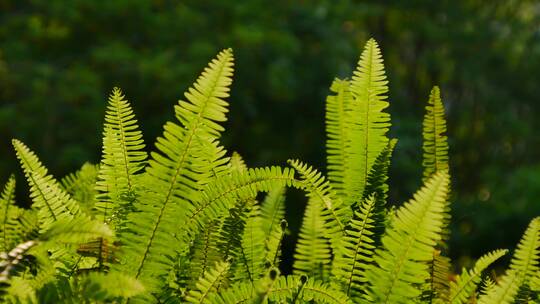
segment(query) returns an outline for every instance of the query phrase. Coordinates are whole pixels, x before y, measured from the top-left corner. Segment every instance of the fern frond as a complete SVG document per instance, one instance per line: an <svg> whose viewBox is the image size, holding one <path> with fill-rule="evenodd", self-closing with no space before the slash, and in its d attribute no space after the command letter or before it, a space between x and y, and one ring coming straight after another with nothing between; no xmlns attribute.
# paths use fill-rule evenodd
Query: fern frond
<svg viewBox="0 0 540 304"><path fill-rule="evenodd" d="M424 166L423 176L424 182L437 171L448 171L449 167L448 150L448 140L445 134L447 130L446 123L444 106L441 100L439 87L434 86L430 94L423 122L423 168Z"/></svg>
<svg viewBox="0 0 540 304"><path fill-rule="evenodd" d="M281 276L276 280L269 295L269 299L278 303L313 303L352 304L353 302L342 292L333 288L328 284L316 279L299 276L289 276L285 277Z"/></svg>
<svg viewBox="0 0 540 304"><path fill-rule="evenodd" d="M8 252L14 246L17 241L17 236L19 228L16 222L17 218L22 211L15 205L15 187L16 183L13 175L11 175L2 192L0 198L0 232L1 252Z"/></svg>
<svg viewBox="0 0 540 304"><path fill-rule="evenodd" d="M241 245L243 233L248 213L255 201L251 198L238 201L233 208L229 209L229 213L223 222L221 227L217 245L220 252L222 254L223 260L235 259L240 254L239 249Z"/></svg>
<svg viewBox="0 0 540 304"><path fill-rule="evenodd" d="M432 258L432 253L436 244L441 238L443 221L447 200L449 177L446 172L435 173L415 195L413 199L397 210L396 215L392 217L390 225L382 239L383 248L376 251L375 259L377 266L369 269L366 275L371 285L368 295L371 301L375 303L409 303L421 295L420 285L424 283L429 276L428 263Z"/></svg>
<svg viewBox="0 0 540 304"><path fill-rule="evenodd" d="M329 277L331 258L331 247L328 239L324 237L324 227L325 223L322 214L322 207L316 199L310 198L307 205L299 234L294 256L294 262L293 266L295 274L302 274L319 279L323 279Z"/></svg>
<svg viewBox="0 0 540 304"><path fill-rule="evenodd" d="M424 291L422 298L431 303L448 303L449 292L450 284L449 280L451 272L451 262L448 257L441 255L441 251L438 250L434 250L432 259L429 263L429 278Z"/></svg>
<svg viewBox="0 0 540 304"><path fill-rule="evenodd" d="M467 303L477 288L477 285L480 284L482 272L494 262L506 254L509 251L500 249L488 253L479 258L472 269L468 270L464 269L460 275L457 278L455 282L450 282L450 290L449 303L458 304Z"/></svg>
<svg viewBox="0 0 540 304"><path fill-rule="evenodd" d="M196 157L200 150L200 142L212 143L216 140L223 128L219 123L225 121L228 103L222 98L227 98L231 80L233 61L231 49L220 52L216 59L212 60L193 86L185 94L187 101L180 101L175 107L176 117L180 125L171 122L165 123L163 136L157 139L156 146L159 151L153 153L143 182L148 190L133 204L137 211L129 215L126 233L120 234L126 250L121 268L142 281L150 292L154 292L159 284L159 277L167 274L172 266L172 258L183 245L180 238L175 237L179 232L178 223L182 223L190 214L186 212L196 194L206 182L201 179L209 177L208 172L197 172L198 168L205 167L206 157Z"/></svg>
<svg viewBox="0 0 540 304"><path fill-rule="evenodd" d="M265 267L265 235L262 226L262 221L260 215L260 210L257 205L252 207L248 215L242 236L240 249L239 247L240 254L238 258L238 263L235 275L235 280L247 280L254 282L264 275Z"/></svg>
<svg viewBox="0 0 540 304"><path fill-rule="evenodd" d="M266 238L265 242L266 246L266 260L276 267L279 262L279 256L281 252L280 248L282 240L286 232L287 223L284 219L285 215L285 195L286 187L277 187L279 188L271 189L261 205L261 218L262 222L261 227Z"/></svg>
<svg viewBox="0 0 540 304"><path fill-rule="evenodd" d="M346 182L345 178L345 174L348 158L348 147L350 144L350 109L352 101L352 95L350 89L350 81L335 78L329 90L336 95L329 95L326 100L326 137L327 135L326 147L328 179L338 195L343 198L345 195L343 188Z"/></svg>
<svg viewBox="0 0 540 304"><path fill-rule="evenodd" d="M528 288L529 281L537 275L540 270L539 266L540 262L540 216L532 220L519 243L511 261L510 267L507 274L505 274L497 285L486 294L479 298L479 304L498 303L505 304L514 302L521 288Z"/></svg>
<svg viewBox="0 0 540 304"><path fill-rule="evenodd" d="M220 239L219 231L220 227L219 223L217 221L211 222L205 228L201 230L200 234L195 238L189 265L190 271L190 277L191 279L188 286L195 286L199 278L205 275L206 272L218 262L222 261L222 257L219 251L218 246Z"/></svg>
<svg viewBox="0 0 540 304"><path fill-rule="evenodd" d="M233 152L229 162L230 167L232 171L243 171L247 170L248 167L247 166L241 155L237 152Z"/></svg>
<svg viewBox="0 0 540 304"><path fill-rule="evenodd" d="M34 203L32 207L38 209L38 218L40 225L40 230L45 231L56 221L63 218L72 218L81 214L78 203L71 198L68 193L63 190L60 185L51 175L47 175L47 169L41 163L35 154L26 146L21 142L17 140L13 140L13 144L22 167L30 186L31 196Z"/></svg>
<svg viewBox="0 0 540 304"><path fill-rule="evenodd" d="M244 172L231 172L231 174L215 180L204 187L194 198L191 205L187 207L185 212L188 214L185 225L185 230L188 236L187 243L191 238L192 233L197 232L204 224L217 218L223 215L238 202L248 200L255 198L258 192L267 192L273 189L291 185L294 180L294 171L288 168L272 167L259 168L249 169Z"/></svg>
<svg viewBox="0 0 540 304"><path fill-rule="evenodd" d="M376 199L380 202L379 205L384 206L387 200L387 194L389 187L387 182L388 180L388 171L390 166L390 162L392 154L397 143L397 139L393 139L388 142L388 144L381 152L377 157L374 162L367 177L366 185L364 191L363 196L363 200L367 199L369 196L374 195ZM353 203L353 210L355 206Z"/></svg>
<svg viewBox="0 0 540 304"><path fill-rule="evenodd" d="M319 204L323 213L321 214L325 223L323 233L330 239L333 246L337 246L341 237L345 234L345 226L350 219L351 215L350 208L342 203L322 174L312 167L298 160L289 160L288 164L298 172L302 179L292 185L308 192L307 195L313 204Z"/></svg>
<svg viewBox="0 0 540 304"><path fill-rule="evenodd" d="M376 221L377 213L382 208L377 208L377 201L373 195L364 200L356 211L346 231L346 236L343 238L335 257L332 267L332 274L340 281L342 289L345 293L353 298L358 298L364 292L363 288L367 282L366 271L373 263L373 257L375 249L374 230L375 226L379 225Z"/></svg>
<svg viewBox="0 0 540 304"><path fill-rule="evenodd" d="M344 175L345 204L349 205L361 200L369 173L377 157L387 145L389 140L386 134L390 126L390 115L384 111L389 105L387 98L388 87L381 53L378 45L374 39L370 39L365 46L351 81L351 91L353 98L350 111L351 119L349 124L350 132L349 138L350 142L346 150L348 162L346 163Z"/></svg>
<svg viewBox="0 0 540 304"><path fill-rule="evenodd" d="M190 290L186 298L189 303L213 303L209 301L209 296L212 292L216 292L220 290L222 282L227 279L228 272L230 268L230 264L226 262L219 262L221 263L216 263L214 267L204 274L198 281L196 285L196 289Z"/></svg>
<svg viewBox="0 0 540 304"><path fill-rule="evenodd" d="M125 214L135 195L136 183L134 175L142 170L146 163L147 154L143 150L145 146L142 133L139 128L131 106L119 88L115 87L109 97L103 129L103 146L98 178L95 188L98 192L96 207L99 218L108 223L114 220L116 225L125 220Z"/></svg>

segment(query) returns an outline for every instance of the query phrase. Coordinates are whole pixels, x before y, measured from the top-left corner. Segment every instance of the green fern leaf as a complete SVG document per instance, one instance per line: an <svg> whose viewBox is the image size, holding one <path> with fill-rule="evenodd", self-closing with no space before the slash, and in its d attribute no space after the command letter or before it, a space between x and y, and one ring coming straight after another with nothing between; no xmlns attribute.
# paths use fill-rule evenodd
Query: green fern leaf
<svg viewBox="0 0 540 304"><path fill-rule="evenodd" d="M239 262L236 270L235 279L236 281L247 280L254 282L263 276L265 270L264 266L265 262L265 235L262 226L262 220L260 216L260 210L257 205L252 207L248 215L244 229L241 242L240 251Z"/></svg>
<svg viewBox="0 0 540 304"><path fill-rule="evenodd" d="M374 303L409 303L419 297L421 293L420 285L424 283L429 276L428 263L432 258L432 253L436 244L441 238L443 221L447 200L449 177L447 173L441 172L436 174L415 194L413 199L397 210L396 215L392 217L390 225L382 239L383 248L376 251L375 259L377 266L369 269L366 275L371 285L368 295L370 300Z"/></svg>
<svg viewBox="0 0 540 304"><path fill-rule="evenodd" d="M2 192L0 199L0 226L1 232L0 236L1 250L3 252L7 252L19 241L17 237L19 228L17 224L17 219L23 211L15 205L15 179L13 175L11 175Z"/></svg>
<svg viewBox="0 0 540 304"><path fill-rule="evenodd" d="M340 197L345 197L344 186L346 184L345 175L348 162L348 150L350 142L350 130L351 120L350 109L352 102L352 95L350 89L350 81L336 78L329 89L336 95L329 95L326 100L326 129L327 139L326 143L328 178L332 186Z"/></svg>
<svg viewBox="0 0 540 304"><path fill-rule="evenodd" d="M187 243L182 244L177 225L190 215L187 211L196 194L206 182L201 179L209 177L208 172L197 172L198 168L206 168L207 157L198 157L201 142L213 143L224 128L217 123L226 121L227 103L223 98L227 97L231 80L233 61L232 50L224 50L217 56L203 72L194 85L185 94L187 101L180 101L175 107L176 117L180 125L171 122L165 123L163 137L158 138L156 146L160 153L154 152L146 170L146 176L142 182L148 189L134 204L136 211L128 216L127 232L120 235L125 249L121 269L131 273L145 284L148 292L156 291L161 276L165 275L172 269L172 259ZM199 231L192 231L195 235Z"/></svg>
<svg viewBox="0 0 540 304"><path fill-rule="evenodd" d="M325 223L322 214L322 207L316 199L311 198L308 202L303 219L302 225L299 234L294 256L294 262L293 267L296 274L302 274L319 279L324 279L329 276L331 259L331 247L328 239L324 237L324 227Z"/></svg>
<svg viewBox="0 0 540 304"><path fill-rule="evenodd" d="M226 262L219 262L203 276L200 278L196 285L196 289L190 290L187 296L186 300L190 303L212 303L209 299L209 295L213 292L219 291L224 280L226 280L230 268L230 264Z"/></svg>
<svg viewBox="0 0 540 304"><path fill-rule="evenodd" d="M139 129L135 115L130 105L119 88L115 87L109 97L103 130L103 138L102 159L100 165L98 179L95 187L99 193L96 208L101 217L105 222L109 222L114 218L117 222L124 219L124 214L132 200L137 186L134 175L142 170L145 166L147 155L143 150L145 146L142 133Z"/></svg>
<svg viewBox="0 0 540 304"><path fill-rule="evenodd" d="M373 256L375 248L374 229L377 224L375 213L381 208L377 208L377 201L374 196L370 196L363 202L356 211L346 231L346 236L342 239L342 243L338 250L332 266L332 274L341 282L342 290L353 298L359 298L363 292L363 288L367 282L366 271L373 261Z"/></svg>
<svg viewBox="0 0 540 304"><path fill-rule="evenodd" d="M347 146L346 152L347 158L344 175L345 204L349 205L361 200L370 170L379 154L388 144L389 139L386 135L390 126L390 115L383 111L388 107L387 96L388 88L382 58L378 44L371 38L366 44L351 81L351 90L353 98L350 111L351 118L349 137L350 142Z"/></svg>
<svg viewBox="0 0 540 304"><path fill-rule="evenodd" d="M449 303L458 304L467 303L474 293L481 280L481 275L484 270L509 251L500 249L491 252L479 258L472 269L468 271L464 269L461 274L457 278L455 282L450 282L450 290Z"/></svg>
<svg viewBox="0 0 540 304"><path fill-rule="evenodd" d="M444 106L441 100L439 87L435 86L432 90L426 108L426 112L423 123L423 168L424 166L423 177L424 181L425 181L436 172L449 170L448 147L448 140L445 134L447 130L446 123Z"/></svg>
<svg viewBox="0 0 540 304"><path fill-rule="evenodd" d="M320 205L321 214L324 225L324 230L319 233L323 232L325 236L329 238L334 248L338 246L340 238L345 234L345 225L349 222L351 215L350 207L344 205L332 189L329 182L325 180L324 176L319 172L310 166L298 160L289 160L288 162L300 175L302 180L292 184L296 187L306 191L311 203Z"/></svg>
<svg viewBox="0 0 540 304"><path fill-rule="evenodd" d="M504 304L509 303L513 303L516 299L521 288L528 288L530 280L536 276L540 270L540 216L532 220L519 243L511 261L510 268L507 274L503 276L497 285L486 294L480 297L478 302L479 304L498 303Z"/></svg>
<svg viewBox="0 0 540 304"><path fill-rule="evenodd" d="M38 218L40 225L40 230L45 231L56 221L63 218L72 218L81 214L78 202L74 201L67 192L64 191L61 186L51 175L47 175L47 169L41 163L35 154L26 146L21 142L17 140L13 140L13 144L31 189L31 197L34 203L32 207L38 209Z"/></svg>

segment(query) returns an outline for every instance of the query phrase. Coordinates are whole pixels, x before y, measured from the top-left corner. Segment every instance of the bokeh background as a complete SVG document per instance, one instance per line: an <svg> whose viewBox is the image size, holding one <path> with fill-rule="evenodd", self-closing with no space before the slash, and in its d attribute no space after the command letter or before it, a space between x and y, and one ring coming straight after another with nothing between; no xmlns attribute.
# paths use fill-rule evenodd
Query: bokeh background
<svg viewBox="0 0 540 304"><path fill-rule="evenodd" d="M513 248L531 218L540 214L540 3L526 0L413 1L289 0L189 0L183 1L161 0L0 0L0 179L3 183L12 171L18 175L19 202L25 203L26 190L10 144L11 138L20 138L36 151L55 175L60 177L79 168L86 161L98 163L101 143L100 133L106 98L113 86L121 86L137 112L147 142L150 147L165 121L173 119L172 107L210 59L222 48L233 47L236 59L236 74L231 99L231 110L224 140L227 149L240 152L251 166L282 164L289 158L298 157L324 170L324 101L333 77L349 77L364 43L372 36L381 44L390 83L390 111L393 119L392 136L399 138L391 170L391 199L393 203L403 203L421 184L421 122L431 85L440 84L448 116L453 182L453 232L450 248L453 257L463 263L493 248ZM293 191L289 199L292 231L297 229L304 202L300 194Z"/></svg>

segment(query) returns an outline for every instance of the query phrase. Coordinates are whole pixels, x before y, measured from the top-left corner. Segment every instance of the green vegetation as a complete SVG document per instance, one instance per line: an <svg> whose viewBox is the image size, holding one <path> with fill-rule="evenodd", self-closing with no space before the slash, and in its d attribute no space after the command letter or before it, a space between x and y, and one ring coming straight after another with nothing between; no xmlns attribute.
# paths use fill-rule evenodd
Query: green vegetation
<svg viewBox="0 0 540 304"><path fill-rule="evenodd" d="M89 165L59 181L52 177L36 155L18 139L12 142L29 185L33 208L25 209L16 206L14 198L15 180L9 180L2 195L1 239L4 252L0 264L0 279L3 301L12 303L363 303L536 303L540 294L540 218L533 218L513 254L506 272L487 275L485 269L508 252L500 249L489 252L454 278L448 251L448 226L450 222L450 173L444 109L438 87L433 88L427 103L423 127L423 186L404 204L394 207L388 203L388 172L397 140L389 137L390 122L387 81L379 45L370 38L350 80L335 79L326 103L328 178L311 166L299 160L291 159L285 167L248 167L237 153L229 154L219 142L229 105L227 101L233 74L233 53L229 48L217 54L174 108L175 122L166 122L151 154L144 152L145 144L134 113L120 89L115 88L110 96L104 122L102 158L98 166ZM294 256L293 274L285 274L281 269L281 243L288 231L285 216L285 186L300 189L306 193L308 201Z"/></svg>

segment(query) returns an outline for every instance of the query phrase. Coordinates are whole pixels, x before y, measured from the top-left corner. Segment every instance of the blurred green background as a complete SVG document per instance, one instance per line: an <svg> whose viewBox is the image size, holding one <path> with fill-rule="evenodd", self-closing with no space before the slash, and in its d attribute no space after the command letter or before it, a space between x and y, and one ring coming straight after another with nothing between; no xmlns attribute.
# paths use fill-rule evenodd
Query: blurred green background
<svg viewBox="0 0 540 304"><path fill-rule="evenodd" d="M150 147L165 121L173 119L172 107L210 59L222 48L233 47L236 59L236 74L231 99L231 111L224 140L225 146L242 154L251 166L284 164L287 158L299 157L324 170L324 100L333 77L349 77L367 38L374 37L381 45L389 78L393 136L400 138L391 171L391 202L402 203L421 183L421 121L431 85L440 84L448 115L453 179L453 234L450 248L452 256L464 262L490 249L514 246L531 218L540 214L540 77L540 3L536 1L381 1L199 0L179 1L157 0L0 0L0 178L3 182L12 171L19 175L19 192L26 192L10 143L11 138L19 138L37 152L55 175L60 176L77 169L87 160L97 164L99 159L101 127L106 98L114 85L122 88L138 114L146 139ZM304 199L294 191L289 201L293 218L299 219ZM291 227L295 230L300 222L292 220Z"/></svg>

